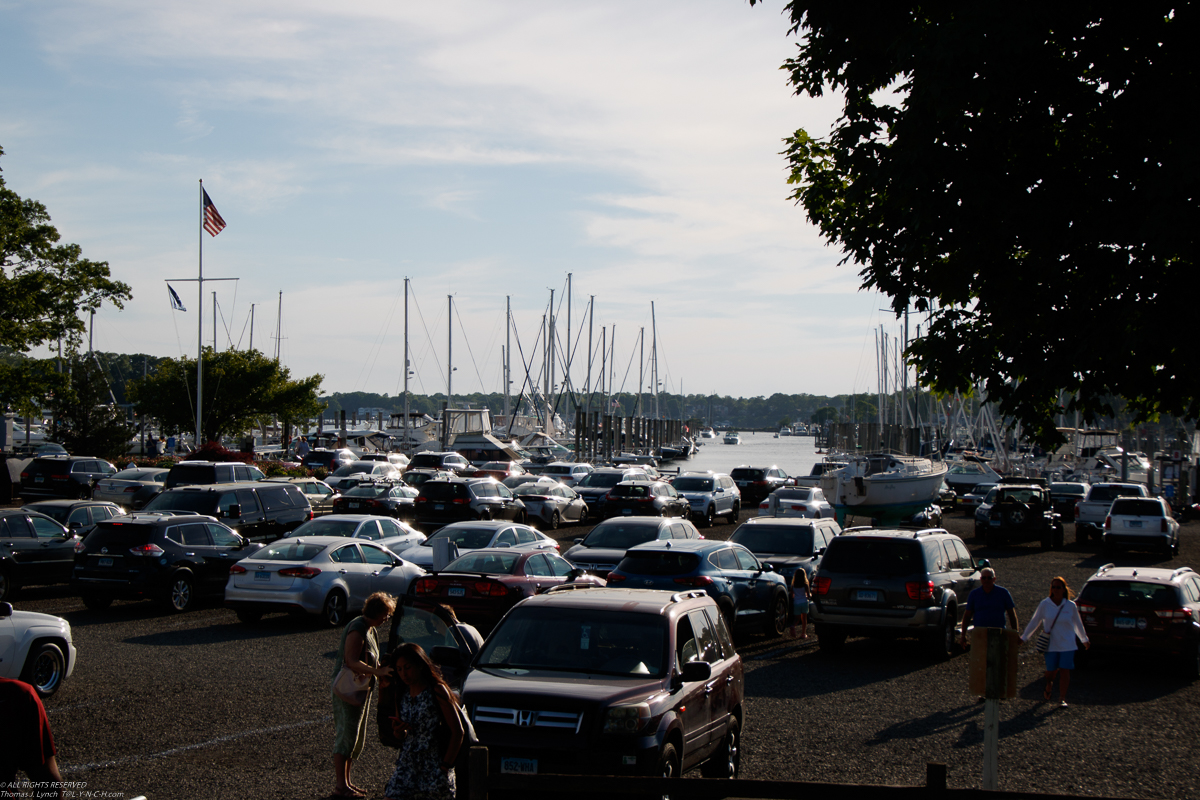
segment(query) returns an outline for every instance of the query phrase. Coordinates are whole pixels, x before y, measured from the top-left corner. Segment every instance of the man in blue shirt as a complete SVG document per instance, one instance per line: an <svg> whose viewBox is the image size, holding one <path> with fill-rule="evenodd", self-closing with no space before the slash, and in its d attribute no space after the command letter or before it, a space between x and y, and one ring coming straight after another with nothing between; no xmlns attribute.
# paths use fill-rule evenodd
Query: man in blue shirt
<svg viewBox="0 0 1200 800"><path fill-rule="evenodd" d="M995 584L995 571L987 566L981 572L981 586L971 591L966 602L966 610L962 622L961 644L965 647L967 643L967 630L973 619L977 627L987 627L1004 628L1006 619L1010 628L1019 629L1018 620L1013 599L1008 590Z"/></svg>

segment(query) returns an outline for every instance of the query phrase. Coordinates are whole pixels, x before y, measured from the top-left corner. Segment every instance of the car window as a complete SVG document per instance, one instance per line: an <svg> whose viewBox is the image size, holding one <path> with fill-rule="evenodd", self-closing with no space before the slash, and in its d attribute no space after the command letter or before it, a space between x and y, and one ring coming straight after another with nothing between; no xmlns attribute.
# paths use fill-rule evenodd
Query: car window
<svg viewBox="0 0 1200 800"><path fill-rule="evenodd" d="M396 607L392 620L391 636L389 640L389 647L394 649L400 642L414 643L422 647L427 653L432 651L434 647L446 646L458 648L452 633L441 619L425 610L406 606L401 604Z"/></svg>
<svg viewBox="0 0 1200 800"><path fill-rule="evenodd" d="M688 617L697 641L699 652L699 660L714 664L722 660L721 646L709 621L701 609L689 612Z"/></svg>
<svg viewBox="0 0 1200 800"><path fill-rule="evenodd" d="M192 523L181 526L182 544L189 546L210 546L211 542L206 525L202 523Z"/></svg>
<svg viewBox="0 0 1200 800"><path fill-rule="evenodd" d="M281 486L258 489L256 492L265 510L269 512L275 512L294 507L286 492L286 487Z"/></svg>
<svg viewBox="0 0 1200 800"><path fill-rule="evenodd" d="M693 661L699 660L700 654L700 648L688 616L680 616L677 625L677 660L680 665Z"/></svg>
<svg viewBox="0 0 1200 800"><path fill-rule="evenodd" d="M52 538L64 536L64 532L61 526L49 519L32 515L29 519L38 538Z"/></svg>
<svg viewBox="0 0 1200 800"><path fill-rule="evenodd" d="M353 545L341 547L331 553L331 561L338 563L364 563L357 547Z"/></svg>
<svg viewBox="0 0 1200 800"><path fill-rule="evenodd" d="M393 561L390 555L382 549L373 545L365 544L361 546L361 550L367 564L392 565Z"/></svg>
<svg viewBox="0 0 1200 800"><path fill-rule="evenodd" d="M241 544L240 538L234 533L223 526L213 523L207 523L206 525L212 544L219 547L234 547Z"/></svg>
<svg viewBox="0 0 1200 800"><path fill-rule="evenodd" d="M533 530L517 529L516 533L519 543L524 544L531 544L536 542L540 538Z"/></svg>
<svg viewBox="0 0 1200 800"><path fill-rule="evenodd" d="M516 546L518 543L514 529L506 529L499 534L496 538L496 545L503 545Z"/></svg>
<svg viewBox="0 0 1200 800"><path fill-rule="evenodd" d="M724 549L716 552L711 555L709 561L722 570L738 570L739 568L736 556L728 549Z"/></svg>
<svg viewBox="0 0 1200 800"><path fill-rule="evenodd" d="M355 532L354 537L356 538L374 541L383 538L376 520L367 520L361 524Z"/></svg>
<svg viewBox="0 0 1200 800"><path fill-rule="evenodd" d="M732 548L740 568L744 570L756 571L761 568L759 563L755 557L749 552L740 548Z"/></svg>
<svg viewBox="0 0 1200 800"><path fill-rule="evenodd" d="M670 526L671 538L676 539L686 539L690 538L687 526L681 523L672 523Z"/></svg>
<svg viewBox="0 0 1200 800"><path fill-rule="evenodd" d="M850 573L871 573L881 576L899 576L923 572L925 567L920 546L914 540L880 536L839 536L832 541L821 565L821 572Z"/></svg>
<svg viewBox="0 0 1200 800"><path fill-rule="evenodd" d="M733 658L736 653L736 648L727 627L723 616L715 606L705 607L704 612L708 618L709 623L712 627L723 650L724 658Z"/></svg>
<svg viewBox="0 0 1200 800"><path fill-rule="evenodd" d="M407 535L407 533L399 524L392 520L388 519L382 519L374 521L379 527L384 538Z"/></svg>
<svg viewBox="0 0 1200 800"><path fill-rule="evenodd" d="M1184 581L1184 586L1189 602L1194 603L1200 602L1200 587L1197 586L1197 582L1195 578Z"/></svg>
<svg viewBox="0 0 1200 800"><path fill-rule="evenodd" d="M72 523L76 523L80 525L87 525L89 521L88 509L86 507L82 508L78 508L71 511L67 520L67 524L69 527Z"/></svg>
<svg viewBox="0 0 1200 800"><path fill-rule="evenodd" d="M969 551L961 540L955 539L951 540L959 557L958 561L960 569L974 569L974 561Z"/></svg>
<svg viewBox="0 0 1200 800"><path fill-rule="evenodd" d="M32 536L32 532L27 523L24 517L19 517L11 516L0 519L0 535L4 538L28 538Z"/></svg>
<svg viewBox="0 0 1200 800"><path fill-rule="evenodd" d="M256 496L256 492L252 489L237 490L236 495L241 508L241 513L244 515L250 513L256 513L260 511L260 506Z"/></svg>
<svg viewBox="0 0 1200 800"><path fill-rule="evenodd" d="M554 576L563 577L567 576L574 568L567 560L559 556L552 554L544 554L550 567L551 572Z"/></svg>
<svg viewBox="0 0 1200 800"><path fill-rule="evenodd" d="M552 574L549 565L542 554L536 554L528 559L525 564L525 573L527 576L548 577Z"/></svg>

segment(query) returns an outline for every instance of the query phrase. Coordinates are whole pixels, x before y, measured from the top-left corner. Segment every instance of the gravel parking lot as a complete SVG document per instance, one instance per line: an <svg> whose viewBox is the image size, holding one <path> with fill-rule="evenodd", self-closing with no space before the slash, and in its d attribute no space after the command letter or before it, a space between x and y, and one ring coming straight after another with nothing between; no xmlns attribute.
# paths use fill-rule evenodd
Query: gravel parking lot
<svg viewBox="0 0 1200 800"><path fill-rule="evenodd" d="M333 732L328 689L339 632L281 614L248 626L214 602L181 616L167 616L154 604L118 602L104 612L88 611L64 586L27 588L15 598L15 607L65 616L72 624L80 661L74 675L47 704L65 778L85 784L76 789L115 797L182 798L287 798L328 796L333 787L330 755ZM814 638L773 640L752 636L739 644L746 663L748 706L742 777L853 783L920 785L928 762L946 763L951 787L979 787L981 779L983 709L967 691L967 657L933 664L915 641L851 639L837 656L819 653ZM1041 658L1031 650L1021 653L1019 698L1001 704L1000 789L1115 797L1168 798L1200 796L1200 775L1197 771L1200 686L1183 680L1175 666L1109 657L1075 673L1068 710L1041 701ZM954 514L944 525L962 536L977 557L990 558L1002 584L1013 593L1023 623L1046 593L1051 576L1063 575L1076 590L1103 562L1095 547L1069 544L1061 551L1041 552L1034 544L992 549L973 539L968 519ZM381 798L395 754L371 739L355 770L355 780ZM1181 554L1170 562L1136 554L1120 563L1150 566L1200 565L1200 522L1183 526ZM555 533L564 547L588 528L565 528ZM735 526L718 524L705 535L726 539Z"/></svg>

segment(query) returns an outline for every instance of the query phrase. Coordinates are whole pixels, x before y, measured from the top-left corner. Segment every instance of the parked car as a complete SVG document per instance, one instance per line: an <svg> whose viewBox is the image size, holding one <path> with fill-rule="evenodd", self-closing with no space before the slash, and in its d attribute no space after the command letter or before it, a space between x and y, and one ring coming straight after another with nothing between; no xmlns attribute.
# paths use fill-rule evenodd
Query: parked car
<svg viewBox="0 0 1200 800"><path fill-rule="evenodd" d="M337 492L342 492L364 482L382 480L400 481L401 469L385 461L365 461L357 460L348 464L342 465L335 470L325 479L325 483Z"/></svg>
<svg viewBox="0 0 1200 800"><path fill-rule="evenodd" d="M1088 488L1088 484L1079 482L1052 482L1049 487L1052 508L1065 521L1074 520L1075 505L1085 498Z"/></svg>
<svg viewBox="0 0 1200 800"><path fill-rule="evenodd" d="M62 682L71 676L77 661L77 651L73 644L70 624L60 617L35 612L15 610L10 603L0 601L0 677L21 680L32 686L41 698L48 698L61 688Z"/></svg>
<svg viewBox="0 0 1200 800"><path fill-rule="evenodd" d="M453 472L444 470L413 468L409 468L402 474L402 481L408 485L418 489L426 482L430 480L451 478L457 476Z"/></svg>
<svg viewBox="0 0 1200 800"><path fill-rule="evenodd" d="M462 454L452 451L443 452L420 452L411 457L408 469L432 469L452 472L460 476L472 475L478 470Z"/></svg>
<svg viewBox="0 0 1200 800"><path fill-rule="evenodd" d="M997 493L987 513L987 524L984 533L987 544L993 546L1031 540L1039 541L1043 549L1062 548L1064 541L1064 529L1058 515L1052 511L1048 489L1038 485L1002 482L997 488Z"/></svg>
<svg viewBox="0 0 1200 800"><path fill-rule="evenodd" d="M776 466L766 467L759 467L743 465L730 470L730 475L740 490L742 504L755 507L772 492L776 489L788 485L794 485L784 470Z"/></svg>
<svg viewBox="0 0 1200 800"><path fill-rule="evenodd" d="M424 570L376 543L342 537L307 536L283 539L268 546L230 568L224 587L225 602L243 622L256 622L266 613L295 610L319 616L322 621L333 627L342 627L375 591L383 591L393 595L405 595L413 579L424 574Z"/></svg>
<svg viewBox="0 0 1200 800"><path fill-rule="evenodd" d="M958 496L956 492L947 482L943 481L939 490L939 497L938 504L944 508L953 510L957 506Z"/></svg>
<svg viewBox="0 0 1200 800"><path fill-rule="evenodd" d="M581 497L569 486L552 480L547 482L528 482L520 485L513 490L513 495L521 501L524 506L528 519L541 527L556 529L563 523L576 523L581 522L588 517L588 507Z"/></svg>
<svg viewBox="0 0 1200 800"><path fill-rule="evenodd" d="M117 470L111 463L94 457L61 455L36 456L22 471L20 477L20 495L23 500L33 500L41 498L90 498L94 482L115 474Z"/></svg>
<svg viewBox="0 0 1200 800"><path fill-rule="evenodd" d="M67 527L73 534L81 537L86 535L98 522L125 514L126 510L114 503L91 500L75 500L58 499L34 502L22 506L23 510L44 515Z"/></svg>
<svg viewBox="0 0 1200 800"><path fill-rule="evenodd" d="M1104 532L1104 524L1112 504L1119 497L1139 497L1146 498L1151 496L1145 485L1132 483L1092 483L1084 499L1076 503L1074 515L1075 529L1075 540L1077 544L1085 543L1089 538L1100 542Z"/></svg>
<svg viewBox="0 0 1200 800"><path fill-rule="evenodd" d="M138 510L152 497L162 491L166 476L169 470L165 468L136 468L122 470L109 476L100 479L95 483L91 496L93 500L111 502L131 510Z"/></svg>
<svg viewBox="0 0 1200 800"><path fill-rule="evenodd" d="M265 479L265 475L256 466L235 462L181 461L171 467L163 485L164 490L182 486L221 484L227 483L261 481Z"/></svg>
<svg viewBox="0 0 1200 800"><path fill-rule="evenodd" d="M834 508L826 499L822 489L814 487L780 487L772 492L759 506L758 512L760 516L783 517L832 518L835 514Z"/></svg>
<svg viewBox="0 0 1200 800"><path fill-rule="evenodd" d="M983 503L989 492L999 484L992 482L976 484L970 491L960 494L958 500L958 504L963 510L965 516L973 516L975 511L981 503Z"/></svg>
<svg viewBox="0 0 1200 800"><path fill-rule="evenodd" d="M332 509L333 501L337 494L330 486L323 481L310 477L281 477L267 477L266 482L290 483L302 493L309 503L314 515L329 513Z"/></svg>
<svg viewBox="0 0 1200 800"><path fill-rule="evenodd" d="M557 589L526 599L511 610L491 634L467 677L461 694L480 742L488 748L490 772L532 774L550 773L678 777L698 766L706 777L736 777L740 767L744 688L743 665L714 601L702 591L659 592L608 588Z"/></svg>
<svg viewBox="0 0 1200 800"><path fill-rule="evenodd" d="M554 539L526 525L496 520L455 523L442 527L417 546L411 547L399 553L403 558L428 569L432 568L434 547L439 540L448 540L457 548L458 556L474 550L489 548L509 548L516 551L544 551L557 553L559 546Z"/></svg>
<svg viewBox="0 0 1200 800"><path fill-rule="evenodd" d="M1111 554L1120 549L1133 549L1152 550L1170 558L1178 553L1180 523L1174 518L1170 505L1161 497L1142 498L1120 497L1113 501L1104 524L1103 543L1106 554Z"/></svg>
<svg viewBox="0 0 1200 800"><path fill-rule="evenodd" d="M614 570L606 577L609 584L637 588L667 590L695 588L704 590L715 600L731 630L736 633L750 629L758 629L770 636L781 636L786 631L792 616L789 588L785 579L739 544L714 540L651 541L630 548Z"/></svg>
<svg viewBox="0 0 1200 800"><path fill-rule="evenodd" d="M525 598L567 582L604 586L604 580L584 573L554 552L523 552L491 548L467 553L456 559L439 572L417 579L412 587L416 596L448 605L454 609L459 619L478 628L485 636L508 610Z"/></svg>
<svg viewBox="0 0 1200 800"><path fill-rule="evenodd" d="M956 653L956 627L962 618L968 593L981 585L979 570L988 565L987 559L976 561L960 538L942 529L895 529L851 528L830 541L812 585L810 620L816 624L820 649L838 651L848 636L917 636L923 639L931 655L944 659Z"/></svg>
<svg viewBox="0 0 1200 800"><path fill-rule="evenodd" d="M663 481L634 480L620 482L605 495L604 514L609 517L616 516L639 516L688 517L691 509L690 503L678 494L674 487Z"/></svg>
<svg viewBox="0 0 1200 800"><path fill-rule="evenodd" d="M697 540L703 538L694 525L686 519L671 519L651 517L615 517L600 522L584 537L574 539L574 545L565 552L564 557L579 568L603 577L613 570L631 547L650 541L677 540Z"/></svg>
<svg viewBox="0 0 1200 800"><path fill-rule="evenodd" d="M403 471L409 465L409 458L405 455L401 453L391 452L371 452L369 453L362 453L357 456L357 460L362 461L381 461L389 463Z"/></svg>
<svg viewBox="0 0 1200 800"><path fill-rule="evenodd" d="M449 523L467 520L511 520L525 522L526 512L523 504L507 487L491 478L480 479L456 477L429 481L422 484L415 502L416 520L419 525L433 529Z"/></svg>
<svg viewBox="0 0 1200 800"><path fill-rule="evenodd" d="M308 470L324 469L328 473L333 472L341 466L357 460L357 456L350 450L346 448L331 449L325 448L315 448L302 458L301 465Z"/></svg>
<svg viewBox="0 0 1200 800"><path fill-rule="evenodd" d="M143 512L167 512L208 515L218 519L251 541L267 542L287 536L296 528L313 517L313 512L307 500L294 485L262 481L258 482L188 486L165 490L144 506Z"/></svg>
<svg viewBox="0 0 1200 800"><path fill-rule="evenodd" d="M575 462L563 462L559 461L544 465L540 470L540 474L554 479L568 486L572 486L595 469L590 464Z"/></svg>
<svg viewBox="0 0 1200 800"><path fill-rule="evenodd" d="M415 500L418 495L418 490L403 483L382 483L363 483L347 490L335 498L332 504L331 513L338 514L350 513L355 514L367 513L390 516L398 519L415 520Z"/></svg>
<svg viewBox="0 0 1200 800"><path fill-rule="evenodd" d="M975 507L974 516L974 532L975 538L980 539L985 538L989 525L989 521L991 509L999 492L999 487L995 487L988 491L986 495L980 503Z"/></svg>
<svg viewBox="0 0 1200 800"><path fill-rule="evenodd" d="M17 589L23 586L69 582L74 564L75 546L78 539L66 526L46 516L21 509L0 509L0 601L10 600Z"/></svg>
<svg viewBox="0 0 1200 800"><path fill-rule="evenodd" d="M397 553L420 544L427 539L425 535L406 523L389 517L364 514L337 514L317 518L305 523L294 530L289 538L308 537L312 536L357 538L371 541Z"/></svg>
<svg viewBox="0 0 1200 800"><path fill-rule="evenodd" d="M1174 569L1118 567L1108 563L1087 580L1076 600L1091 645L1087 653L1076 653L1088 660L1098 653L1115 652L1146 655L1146 666L1156 666L1168 658L1177 662L1188 680L1200 679L1200 577L1189 567Z"/></svg>
<svg viewBox="0 0 1200 800"><path fill-rule="evenodd" d="M841 526L833 519L822 519L757 517L749 520L738 527L729 540L746 548L761 561L769 565L790 584L797 569L802 569L806 572L810 586L829 542L841 532Z"/></svg>
<svg viewBox="0 0 1200 800"><path fill-rule="evenodd" d="M588 507L590 517L604 518L603 507L605 498L608 492L620 482L646 477L646 471L641 467L600 467L581 479L572 487L584 500Z"/></svg>
<svg viewBox="0 0 1200 800"><path fill-rule="evenodd" d="M181 612L191 609L200 596L221 596L232 564L256 552L262 546L251 542L211 517L198 515L165 516L151 513L137 513L100 522L86 538L76 544L75 563L71 584L90 610L106 609L115 599L152 599L162 603L169 612Z"/></svg>
<svg viewBox="0 0 1200 800"><path fill-rule="evenodd" d="M474 477L491 477L502 482L507 478L526 474L526 470L519 463L510 461L490 461L481 465L476 473L474 473Z"/></svg>
<svg viewBox="0 0 1200 800"><path fill-rule="evenodd" d="M680 496L689 502L691 515L698 520L706 527L710 527L715 523L715 518L727 516L730 522L736 522L741 511L741 492L731 476L722 473L704 472L691 472L680 474L671 483Z"/></svg>

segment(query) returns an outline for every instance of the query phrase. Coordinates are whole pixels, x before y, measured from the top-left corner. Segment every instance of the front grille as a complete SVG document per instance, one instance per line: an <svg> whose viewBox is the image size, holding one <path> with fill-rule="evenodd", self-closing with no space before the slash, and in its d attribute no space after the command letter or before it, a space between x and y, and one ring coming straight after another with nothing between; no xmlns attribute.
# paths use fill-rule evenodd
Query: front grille
<svg viewBox="0 0 1200 800"><path fill-rule="evenodd" d="M475 710L474 719L475 724L498 724L529 728L554 728L571 730L578 734L582 721L582 714L574 712L517 709L497 707L478 706Z"/></svg>

